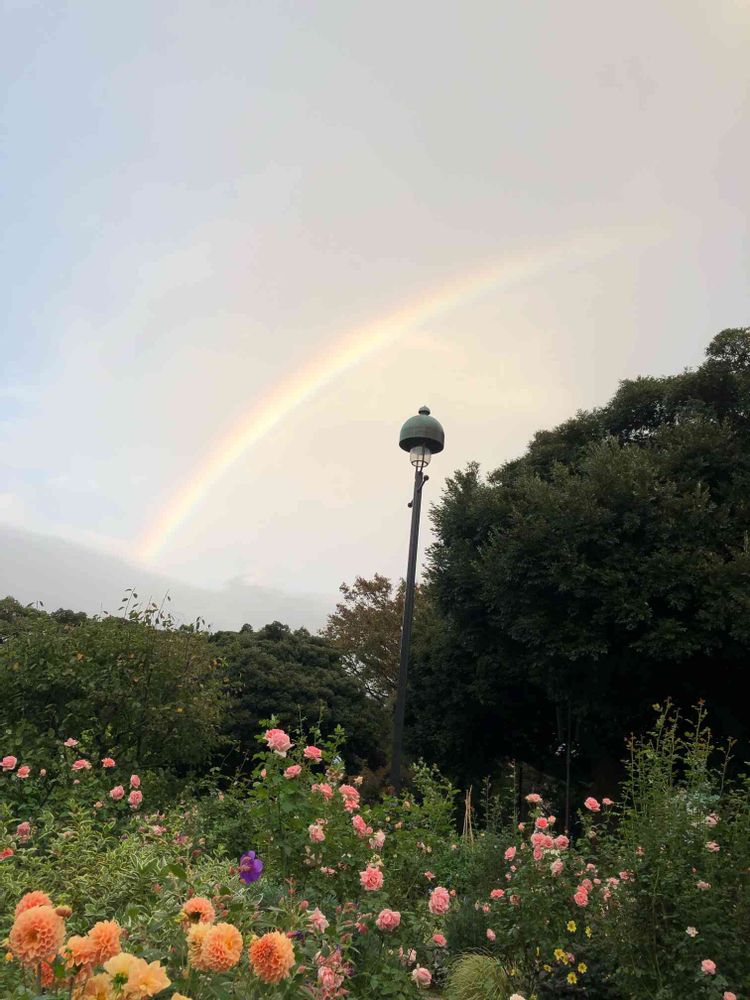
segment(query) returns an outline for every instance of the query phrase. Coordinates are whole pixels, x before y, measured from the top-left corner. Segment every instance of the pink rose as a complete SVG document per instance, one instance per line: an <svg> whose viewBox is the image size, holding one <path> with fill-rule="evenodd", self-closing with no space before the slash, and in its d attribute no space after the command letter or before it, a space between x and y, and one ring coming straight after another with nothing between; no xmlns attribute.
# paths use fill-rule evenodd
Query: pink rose
<svg viewBox="0 0 750 1000"><path fill-rule="evenodd" d="M564 868L563 860L557 859L551 864L550 868L551 874L555 877L560 875Z"/></svg>
<svg viewBox="0 0 750 1000"><path fill-rule="evenodd" d="M31 834L30 822L25 821L18 824L16 831L16 836L19 841L24 842L29 841Z"/></svg>
<svg viewBox="0 0 750 1000"><path fill-rule="evenodd" d="M569 839L564 835L558 835L554 840L554 847L561 850L567 849L569 845Z"/></svg>
<svg viewBox="0 0 750 1000"><path fill-rule="evenodd" d="M343 798L343 801L345 810L352 812L359 807L360 795L358 791L354 786L343 784L338 789Z"/></svg>
<svg viewBox="0 0 750 1000"><path fill-rule="evenodd" d="M285 769L283 773L283 777L288 780L296 778L300 773L302 769L300 765L296 764L289 767Z"/></svg>
<svg viewBox="0 0 750 1000"><path fill-rule="evenodd" d="M26 765L22 765L22 766L18 768L17 775L18 779L25 779L29 776L30 772L30 767Z"/></svg>
<svg viewBox="0 0 750 1000"><path fill-rule="evenodd" d="M535 821L535 826L539 829L546 829L548 826L548 820L542 816L538 816Z"/></svg>
<svg viewBox="0 0 750 1000"><path fill-rule="evenodd" d="M364 838L373 833L372 828L368 826L363 818L358 813L352 817L352 825L355 831L360 838Z"/></svg>
<svg viewBox="0 0 750 1000"><path fill-rule="evenodd" d="M716 964L712 960L708 959L704 959L701 963L701 971L705 974L710 975L714 975L716 972Z"/></svg>
<svg viewBox="0 0 750 1000"><path fill-rule="evenodd" d="M450 896L446 887L438 886L431 892L428 906L431 913L435 915L441 915L446 913L450 906Z"/></svg>
<svg viewBox="0 0 750 1000"><path fill-rule="evenodd" d="M79 741L77 739L70 737L64 741L63 745L69 748L73 748L79 745Z"/></svg>
<svg viewBox="0 0 750 1000"><path fill-rule="evenodd" d="M329 925L329 921L318 907L308 913L308 920L311 926L318 932L322 934Z"/></svg>
<svg viewBox="0 0 750 1000"><path fill-rule="evenodd" d="M123 798L125 793L122 785L119 785L112 788L109 792L109 797L115 801L119 801Z"/></svg>
<svg viewBox="0 0 750 1000"><path fill-rule="evenodd" d="M317 824L310 824L308 827L309 836L311 841L318 843L325 841L325 834L321 825Z"/></svg>
<svg viewBox="0 0 750 1000"><path fill-rule="evenodd" d="M602 801L602 804L606 806L610 806L614 804L613 800L609 799L611 798L604 797Z"/></svg>
<svg viewBox="0 0 750 1000"><path fill-rule="evenodd" d="M319 869L324 875L331 876L335 874L335 869L327 866L323 866Z"/></svg>
<svg viewBox="0 0 750 1000"><path fill-rule="evenodd" d="M293 744L286 733L282 730L277 728L266 730L265 737L268 748L279 756L284 757Z"/></svg>
<svg viewBox="0 0 750 1000"><path fill-rule="evenodd" d="M323 990L327 993L330 991L335 990L337 986L337 980L335 972L329 967L323 966L318 969L317 975L319 983Z"/></svg>
<svg viewBox="0 0 750 1000"><path fill-rule="evenodd" d="M333 796L333 790L330 784L324 783L316 784L311 785L311 792L317 792L323 796L326 800L330 800Z"/></svg>
<svg viewBox="0 0 750 1000"><path fill-rule="evenodd" d="M496 935L493 929L489 928L486 931L486 937L490 942L494 942L496 939Z"/></svg>
<svg viewBox="0 0 750 1000"><path fill-rule="evenodd" d="M3 771L12 771L16 766L17 762L17 758L11 755L3 757L0 763Z"/></svg>
<svg viewBox="0 0 750 1000"><path fill-rule="evenodd" d="M92 765L88 760L84 759L79 759L74 762L72 766L72 770L79 771L91 769Z"/></svg>
<svg viewBox="0 0 750 1000"><path fill-rule="evenodd" d="M385 932L390 932L396 929L399 925L401 920L401 916L400 912L385 908L380 912L375 922L378 929Z"/></svg>
<svg viewBox="0 0 750 1000"><path fill-rule="evenodd" d="M307 746L302 753L304 757L314 762L319 762L322 757L322 751L315 746Z"/></svg>
<svg viewBox="0 0 750 1000"><path fill-rule="evenodd" d="M117 765L114 759L110 757L106 757L101 760L102 767L107 768L113 768Z"/></svg>
<svg viewBox="0 0 750 1000"><path fill-rule="evenodd" d="M719 822L719 818L716 813L712 813L705 817L705 821L706 825L712 828L716 826Z"/></svg>
<svg viewBox="0 0 750 1000"><path fill-rule="evenodd" d="M504 856L505 860L509 861L514 859L517 852L516 846L511 846L506 849Z"/></svg>
<svg viewBox="0 0 750 1000"><path fill-rule="evenodd" d="M497 888L490 891L490 899L497 899L502 898L505 894L505 890Z"/></svg>
<svg viewBox="0 0 750 1000"><path fill-rule="evenodd" d="M386 834L381 830L377 830L369 841L369 845L372 850L381 850L386 840Z"/></svg>
<svg viewBox="0 0 750 1000"><path fill-rule="evenodd" d="M700 880L696 883L696 887L700 890L707 890L711 888L710 883Z"/></svg>
<svg viewBox="0 0 750 1000"><path fill-rule="evenodd" d="M580 907L586 907L589 901L587 892L585 888L579 887L576 891L573 897L576 904Z"/></svg>
<svg viewBox="0 0 750 1000"><path fill-rule="evenodd" d="M428 969L420 966L416 966L411 975L412 980L420 987L426 987L430 985L432 981L432 976Z"/></svg>
<svg viewBox="0 0 750 1000"><path fill-rule="evenodd" d="M720 846L716 841L711 841L706 843L706 849L711 852L716 852L720 851ZM20 776L20 770L19 773Z"/></svg>
<svg viewBox="0 0 750 1000"><path fill-rule="evenodd" d="M723 994L723 1000L737 1000L736 993L729 991L725 991Z"/></svg>
<svg viewBox="0 0 750 1000"><path fill-rule="evenodd" d="M525 796L527 803L532 804L539 804L543 801L542 796L537 793L531 793Z"/></svg>
<svg viewBox="0 0 750 1000"><path fill-rule="evenodd" d="M601 807L599 802L593 797L588 797L584 802L585 808L593 812L599 812Z"/></svg>
<svg viewBox="0 0 750 1000"><path fill-rule="evenodd" d="M140 788L141 784L141 778L136 774L132 774L130 777L130 784L131 788Z"/></svg>
<svg viewBox="0 0 750 1000"><path fill-rule="evenodd" d="M442 934L438 933L434 933L432 936L432 940L436 946L441 947L446 947L447 943L447 939Z"/></svg>
<svg viewBox="0 0 750 1000"><path fill-rule="evenodd" d="M14 849L8 847L0 850L0 861L5 860L10 857L14 856Z"/></svg>
<svg viewBox="0 0 750 1000"><path fill-rule="evenodd" d="M376 891L382 888L384 880L382 872L379 868L372 865L367 865L364 871L359 873L361 886L367 891Z"/></svg>
<svg viewBox="0 0 750 1000"><path fill-rule="evenodd" d="M128 798L128 803L131 809L138 809L142 802L143 798L143 793L137 790L130 791Z"/></svg>

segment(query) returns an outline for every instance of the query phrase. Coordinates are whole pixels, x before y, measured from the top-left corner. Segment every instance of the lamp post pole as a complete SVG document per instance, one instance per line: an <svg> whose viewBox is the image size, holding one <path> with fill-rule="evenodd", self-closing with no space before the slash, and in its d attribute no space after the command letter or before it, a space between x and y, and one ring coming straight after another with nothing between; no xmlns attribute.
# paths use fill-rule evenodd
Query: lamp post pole
<svg viewBox="0 0 750 1000"><path fill-rule="evenodd" d="M425 478L421 469L417 467L415 474L413 499L410 505L412 509L411 524L400 650L400 660L394 724L391 772L391 782L396 790L400 788L401 774L401 760L405 711L407 676L413 617L418 540L422 490Z"/></svg>
<svg viewBox="0 0 750 1000"><path fill-rule="evenodd" d="M394 721L390 781L395 789L399 790L401 783L401 767L408 667L413 618L419 526L423 485L429 477L424 475L424 470L431 460L431 456L444 450L444 431L439 422L430 415L429 407L423 406L417 415L406 421L401 430L399 444L402 449L410 452L410 460L415 469L413 500L409 505L412 509L411 524L400 650L399 672Z"/></svg>

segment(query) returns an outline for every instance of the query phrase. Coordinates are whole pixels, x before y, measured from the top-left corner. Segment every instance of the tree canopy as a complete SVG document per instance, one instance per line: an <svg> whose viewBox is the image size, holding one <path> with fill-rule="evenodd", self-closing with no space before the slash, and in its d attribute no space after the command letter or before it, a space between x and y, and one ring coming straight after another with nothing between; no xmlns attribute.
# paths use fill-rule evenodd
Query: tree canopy
<svg viewBox="0 0 750 1000"><path fill-rule="evenodd" d="M428 738L425 721L450 698L451 714L442 714L444 752L436 745L437 758L451 771L466 778L477 765L459 731L471 734L470 744L481 746L485 772L493 760L511 754L548 768L564 736L561 708L571 707L579 735L579 750L591 769L601 755L620 756L624 735L645 723L652 704L670 695L683 705L705 697L719 730L746 736L746 718L737 705L736 684L750 652L750 507L750 329L733 329L715 336L700 368L669 377L625 380L607 406L577 415L554 430L537 433L524 455L482 478L476 464L453 476L432 515L437 538L429 557L429 587L441 624L416 652L412 678L412 730L417 740Z"/></svg>

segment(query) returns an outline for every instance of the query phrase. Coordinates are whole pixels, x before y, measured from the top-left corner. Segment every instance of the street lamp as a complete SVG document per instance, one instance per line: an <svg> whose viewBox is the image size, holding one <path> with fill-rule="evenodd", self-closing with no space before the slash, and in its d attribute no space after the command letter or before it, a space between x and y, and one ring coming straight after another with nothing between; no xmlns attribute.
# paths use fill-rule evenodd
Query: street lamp
<svg viewBox="0 0 750 1000"><path fill-rule="evenodd" d="M430 409L423 405L417 415L408 419L401 428L399 442L400 448L409 452L411 463L415 469L413 500L409 504L412 510L411 527L400 651L400 661L393 736L393 745L391 763L391 783L397 791L401 781L401 762L408 662L412 627L418 538L422 488L428 477L423 472L434 454L441 452L444 447L444 431L439 422L430 415Z"/></svg>

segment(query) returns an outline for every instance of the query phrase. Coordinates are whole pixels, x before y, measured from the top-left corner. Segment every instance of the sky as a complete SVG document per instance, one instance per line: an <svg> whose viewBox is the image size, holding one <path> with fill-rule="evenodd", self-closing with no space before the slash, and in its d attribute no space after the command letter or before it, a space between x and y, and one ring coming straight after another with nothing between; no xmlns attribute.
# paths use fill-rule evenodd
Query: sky
<svg viewBox="0 0 750 1000"><path fill-rule="evenodd" d="M38 593L63 605L81 563L91 566L90 595L76 577L75 600L97 606L103 589L168 579L174 596L270 590L334 606L340 582L379 572L395 578L405 571L412 469L397 443L401 423L426 403L445 428L446 447L430 466L425 504L438 501L445 478L475 459L487 471L522 453L534 432L608 400L622 378L675 372L698 363L715 332L750 322L750 8L744 0L609 3L499 0L380 2L135 1L128 4L0 0L0 294L4 303L0 376L0 528L0 589L32 601ZM432 536L424 516L422 553Z"/></svg>

